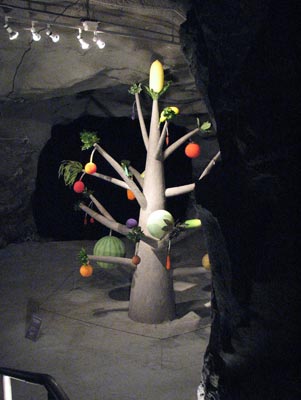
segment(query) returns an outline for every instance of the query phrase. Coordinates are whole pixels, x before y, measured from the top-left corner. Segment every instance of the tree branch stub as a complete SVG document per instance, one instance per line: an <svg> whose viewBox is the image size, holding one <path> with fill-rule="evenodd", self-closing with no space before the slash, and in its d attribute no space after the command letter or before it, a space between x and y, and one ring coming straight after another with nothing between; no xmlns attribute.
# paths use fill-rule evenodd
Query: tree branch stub
<svg viewBox="0 0 301 400"><path fill-rule="evenodd" d="M145 208L147 204L146 199L142 192L140 191L138 187L125 173L123 169L118 162L105 151L102 147L97 144L94 144L94 145L101 156L107 160L108 162L122 178L135 195L137 201L142 209L144 209Z"/></svg>

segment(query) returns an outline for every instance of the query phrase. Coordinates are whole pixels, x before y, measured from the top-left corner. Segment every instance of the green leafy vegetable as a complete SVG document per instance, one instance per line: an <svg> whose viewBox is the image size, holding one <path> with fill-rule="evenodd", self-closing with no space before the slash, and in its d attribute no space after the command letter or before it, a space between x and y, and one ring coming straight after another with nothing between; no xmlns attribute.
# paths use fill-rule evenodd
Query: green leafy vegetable
<svg viewBox="0 0 301 400"><path fill-rule="evenodd" d="M128 91L129 93L133 95L137 93L139 94L142 90L141 85L141 83L137 84L133 84Z"/></svg>
<svg viewBox="0 0 301 400"><path fill-rule="evenodd" d="M126 237L130 240L136 243L138 242L145 236L140 226L132 228L130 232L128 233Z"/></svg>
<svg viewBox="0 0 301 400"><path fill-rule="evenodd" d="M154 100L156 100L167 91L169 87L172 82L171 81L167 81L164 86L162 90L158 93L154 91L150 88L148 86L144 86L145 89L148 95Z"/></svg>
<svg viewBox="0 0 301 400"><path fill-rule="evenodd" d="M99 142L99 140L100 140L96 134L96 132L95 132L84 131L80 133L80 137L83 144L81 148L82 150L86 150L92 147L93 147L94 144Z"/></svg>
<svg viewBox="0 0 301 400"><path fill-rule="evenodd" d="M86 251L83 247L78 254L78 259L80 260L81 264L85 264L84 265L88 264L88 256Z"/></svg>
<svg viewBox="0 0 301 400"><path fill-rule="evenodd" d="M83 168L83 166L80 162L76 161L68 160L63 160L59 168L58 175L59 177L63 176L64 180L66 186L72 186L76 179L78 174L82 172Z"/></svg>

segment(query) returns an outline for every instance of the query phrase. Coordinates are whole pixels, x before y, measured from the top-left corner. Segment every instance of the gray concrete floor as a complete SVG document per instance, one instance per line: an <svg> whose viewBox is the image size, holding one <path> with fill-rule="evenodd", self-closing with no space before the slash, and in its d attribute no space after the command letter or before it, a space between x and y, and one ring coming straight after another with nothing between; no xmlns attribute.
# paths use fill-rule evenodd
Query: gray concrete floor
<svg viewBox="0 0 301 400"><path fill-rule="evenodd" d="M199 313L189 312L175 321L155 326L136 323L129 319L125 310L128 302L120 297L128 285L128 277L115 271L109 274L100 270L95 271L92 277L87 279L80 277L77 255L81 247L92 248L94 242L29 242L9 245L0 251L1 262L0 275L0 366L49 374L53 376L72 400L195 400L197 388L200 378L203 355L208 341L210 317L208 308L200 306ZM210 273L205 273L199 277L190 278L190 283L197 283L196 287L184 290L185 284L177 283L176 302L186 305L190 300L199 300L202 305L210 299ZM39 387L13 381L13 399L35 400L46 399L45 391ZM35 311L43 320L38 340L33 341L25 337L28 322L36 304L40 307ZM201 266L201 255L196 251L187 263L187 254L180 248L174 256L175 262L180 264ZM114 292L120 300L112 299ZM120 311L107 311L116 308Z"/></svg>

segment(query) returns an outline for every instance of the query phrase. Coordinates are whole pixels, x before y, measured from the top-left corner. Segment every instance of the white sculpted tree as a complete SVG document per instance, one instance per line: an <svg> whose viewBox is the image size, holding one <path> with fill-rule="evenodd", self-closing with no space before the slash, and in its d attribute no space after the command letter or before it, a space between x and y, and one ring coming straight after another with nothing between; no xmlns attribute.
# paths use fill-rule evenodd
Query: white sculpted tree
<svg viewBox="0 0 301 400"><path fill-rule="evenodd" d="M139 95L142 90L141 84L134 84L129 91L135 98L139 122L146 153L145 169L142 175L126 159L120 164L103 149L98 143L99 139L94 133L84 132L81 136L83 144L82 149L93 148L90 159L83 169L81 164L73 161L64 161L61 165L59 174L64 176L66 185L73 185L74 190L78 192L85 191L90 200L98 211L97 212L83 202L80 203L80 208L91 217L111 230L135 240L136 244L135 256L130 258L101 255L87 255L83 249L81 253L83 263L89 265L90 260L120 264L134 269L129 302L129 318L139 322L153 324L175 319L175 306L173 286L173 276L176 272L170 266L168 252L172 238L183 229L200 227L201 223L198 219L186 221L175 226L173 218L165 208L166 198L194 191L195 183L181 186L166 188L164 177L164 161L177 149L196 133L201 132L207 133L211 124L206 121L165 148L164 144L168 138L168 123L179 111L177 107L166 107L160 114L158 99L168 88L170 83L164 84L164 72L162 64L157 60L151 64L149 86L144 88L152 99L152 108L150 128L148 133L143 117ZM135 197L140 207L139 220L136 227L120 224L86 188L81 179L87 173L97 178L108 181L125 189ZM93 162L93 156L96 151L114 168L121 179L114 178L97 172L97 167ZM199 180L210 170L219 156L218 152L202 174ZM79 173L83 175L76 181Z"/></svg>

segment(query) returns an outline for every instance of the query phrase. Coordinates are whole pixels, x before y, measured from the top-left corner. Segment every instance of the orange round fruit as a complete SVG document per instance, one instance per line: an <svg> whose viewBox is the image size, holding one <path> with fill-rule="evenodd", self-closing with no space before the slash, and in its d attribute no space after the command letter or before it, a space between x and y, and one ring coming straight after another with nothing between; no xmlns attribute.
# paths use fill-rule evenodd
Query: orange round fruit
<svg viewBox="0 0 301 400"><path fill-rule="evenodd" d="M97 167L95 163L91 162L87 162L84 168L84 169L87 174L92 174L96 172L97 171Z"/></svg>
<svg viewBox="0 0 301 400"><path fill-rule="evenodd" d="M185 148L185 153L187 157L192 158L197 158L200 154L200 146L196 143L192 142L188 144L187 145Z"/></svg>
<svg viewBox="0 0 301 400"><path fill-rule="evenodd" d="M138 255L134 255L132 258L132 262L134 265L138 265L141 261L141 259Z"/></svg>
<svg viewBox="0 0 301 400"><path fill-rule="evenodd" d="M93 273L93 267L89 264L83 264L80 268L79 273L80 271L80 274L84 277L90 277Z"/></svg>
<svg viewBox="0 0 301 400"><path fill-rule="evenodd" d="M76 181L73 186L73 190L77 193L82 193L84 191L85 187L84 183L80 180L78 181Z"/></svg>

